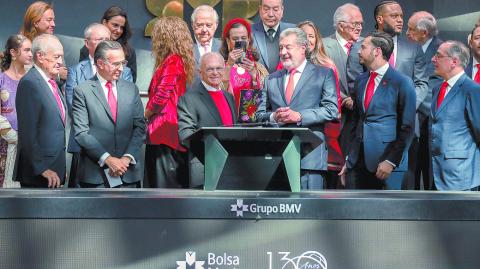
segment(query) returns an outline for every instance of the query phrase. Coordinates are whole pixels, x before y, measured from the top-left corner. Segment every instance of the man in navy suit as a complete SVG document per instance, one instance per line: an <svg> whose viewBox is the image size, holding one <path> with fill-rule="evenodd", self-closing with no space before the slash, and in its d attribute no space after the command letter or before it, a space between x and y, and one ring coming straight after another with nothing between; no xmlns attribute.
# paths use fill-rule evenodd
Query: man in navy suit
<svg viewBox="0 0 480 269"><path fill-rule="evenodd" d="M469 63L465 69L465 73L476 82L480 84L480 71L479 73L480 67L480 24L477 24L472 31L469 40L469 46L472 54Z"/></svg>
<svg viewBox="0 0 480 269"><path fill-rule="evenodd" d="M286 127L308 127L325 142L324 124L338 117L338 109L335 78L331 69L314 65L306 60L308 45L308 38L304 31L298 28L288 28L281 33L279 39L280 59L284 69L274 72L266 78L262 94L262 100L257 112L257 120L263 122L274 122ZM305 156L301 161L301 189L322 189L325 173L327 169L327 148L324 142Z"/></svg>
<svg viewBox="0 0 480 269"><path fill-rule="evenodd" d="M97 72L96 66L94 62L94 53L97 46L101 41L110 40L111 32L105 25L98 23L94 23L86 27L84 34L85 34L85 45L88 50L89 58L80 62L76 65L68 68L68 72L65 90L68 112L71 118L72 112L72 108L73 92L74 88L83 82L92 78ZM74 139L73 128L72 128L67 150L68 152L73 154L70 175L69 187L76 187L77 183L76 180L76 176L78 160L78 154L80 151L80 147ZM121 78L128 81L133 82L132 74L130 68L125 66L121 75Z"/></svg>
<svg viewBox="0 0 480 269"><path fill-rule="evenodd" d="M260 0L259 13L261 21L252 25L254 44L260 54L260 58L259 62L265 66L268 70L271 73L275 72L279 63L279 57L278 53L279 49L279 33L288 28L295 27L294 24L282 22L283 12L284 11L283 0Z"/></svg>
<svg viewBox="0 0 480 269"><path fill-rule="evenodd" d="M66 180L66 156L65 152L66 142L66 136L65 127L68 122L65 99L55 81L63 64L63 48L57 37L49 34L43 34L33 39L32 50L34 65L19 82L16 98L16 103L18 123L18 152L15 167L15 175L16 181L20 181L21 187L38 187L59 188Z"/></svg>
<svg viewBox="0 0 480 269"><path fill-rule="evenodd" d="M218 52L221 46L221 42L218 38L214 38L214 35L217 28L218 27L219 17L215 9L208 5L201 5L194 9L191 16L191 22L195 40L194 49L194 55L197 66L199 65L200 59L205 53L212 52Z"/></svg>
<svg viewBox="0 0 480 269"><path fill-rule="evenodd" d="M380 32L374 32L363 40L359 53L360 62L370 70L360 75L355 82L354 89L354 99L355 107L351 141L351 145L346 159L346 163L340 174L344 181L346 173L346 187L350 189L401 189L403 174L407 167L407 151L414 133L415 115L415 89L411 79L390 66L388 61L393 51L393 41L390 35Z"/></svg>
<svg viewBox="0 0 480 269"><path fill-rule="evenodd" d="M467 65L469 58L469 52L466 46L457 41L445 41L438 49L432 60L435 67L435 72L444 79L442 84L434 88L431 109L430 144L432 159L432 166L435 188L439 190L478 190L480 182L480 87L465 74L464 69Z"/></svg>
<svg viewBox="0 0 480 269"><path fill-rule="evenodd" d="M438 38L438 30L436 20L433 15L425 11L419 11L412 14L408 21L407 37L412 41L419 44L424 52L427 63L427 74L429 78L429 89L425 98L421 103L417 110L417 116L415 130L416 137L413 139L411 148L412 152L418 152L415 158L410 159L411 171L414 171L414 176L409 176L406 184L408 189L412 189L421 190L421 184L426 191L432 188L432 181L430 163L431 165L430 156L428 153L429 148L428 133L428 120L430 115L430 111L432 96L432 91L433 87L442 82L442 78L435 74L434 66L431 60L440 45L443 41Z"/></svg>

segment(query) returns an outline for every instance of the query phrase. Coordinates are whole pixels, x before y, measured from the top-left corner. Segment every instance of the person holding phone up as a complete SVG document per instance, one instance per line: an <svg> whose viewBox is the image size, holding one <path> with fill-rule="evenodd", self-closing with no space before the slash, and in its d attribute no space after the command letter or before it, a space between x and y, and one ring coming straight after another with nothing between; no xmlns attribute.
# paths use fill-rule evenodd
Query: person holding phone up
<svg viewBox="0 0 480 269"><path fill-rule="evenodd" d="M222 45L220 52L226 62L226 73L224 79L223 89L234 95L236 108L239 116L239 122L253 122L257 104L255 101L257 98L266 76L268 76L268 71L263 65L258 62L259 56L253 45L253 41L251 33L251 27L249 22L242 18L234 18L228 22L224 29L222 37Z"/></svg>

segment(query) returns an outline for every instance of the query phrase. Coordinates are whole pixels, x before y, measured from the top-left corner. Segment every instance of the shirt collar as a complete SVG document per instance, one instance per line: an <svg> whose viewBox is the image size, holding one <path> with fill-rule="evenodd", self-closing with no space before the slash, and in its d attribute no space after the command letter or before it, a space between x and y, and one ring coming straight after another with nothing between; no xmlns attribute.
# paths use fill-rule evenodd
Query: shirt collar
<svg viewBox="0 0 480 269"><path fill-rule="evenodd" d="M267 26L262 22L264 29L265 32L268 33L268 30L271 28L275 30L275 35L278 31L278 29L280 24L279 22L276 26L272 27L269 27Z"/></svg>
<svg viewBox="0 0 480 269"><path fill-rule="evenodd" d="M428 39L422 46L422 49L424 53L425 53L431 42L432 42L433 38Z"/></svg>
<svg viewBox="0 0 480 269"><path fill-rule="evenodd" d="M447 81L449 87L453 87L458 80L464 73L464 71L462 71L460 72L449 79Z"/></svg>
<svg viewBox="0 0 480 269"><path fill-rule="evenodd" d="M97 75L96 73L98 80L99 78L99 81L103 88L107 82L108 81L104 78L97 72ZM116 81L111 81L112 85L112 87L116 87Z"/></svg>
<svg viewBox="0 0 480 269"><path fill-rule="evenodd" d="M374 72L381 76L384 76L387 71L389 67L388 61L384 66L382 66L376 70L373 70L373 72Z"/></svg>
<svg viewBox="0 0 480 269"><path fill-rule="evenodd" d="M201 48L203 47L201 42L195 37L195 41L198 47ZM213 40L213 36L212 38L209 42L207 46L211 48L212 46Z"/></svg>
<svg viewBox="0 0 480 269"><path fill-rule="evenodd" d="M338 32L337 30L335 33L336 38L341 46L344 47L346 43L347 45L348 41L341 36Z"/></svg>
<svg viewBox="0 0 480 269"><path fill-rule="evenodd" d="M479 63L475 57L472 57L472 67L476 67L477 63L478 65Z"/></svg>
<svg viewBox="0 0 480 269"><path fill-rule="evenodd" d="M209 85L205 82L202 79L201 83L203 84L207 91L212 92L216 92L221 90L219 89L217 89Z"/></svg>
<svg viewBox="0 0 480 269"><path fill-rule="evenodd" d="M303 73L304 70L306 66L307 62L306 58L297 68L294 69L296 69L296 73ZM287 73L288 74L289 74L288 70Z"/></svg>
<svg viewBox="0 0 480 269"><path fill-rule="evenodd" d="M34 64L33 66L35 67L40 74L44 80L48 82L51 79L55 79L53 78L49 78L46 74L38 65Z"/></svg>

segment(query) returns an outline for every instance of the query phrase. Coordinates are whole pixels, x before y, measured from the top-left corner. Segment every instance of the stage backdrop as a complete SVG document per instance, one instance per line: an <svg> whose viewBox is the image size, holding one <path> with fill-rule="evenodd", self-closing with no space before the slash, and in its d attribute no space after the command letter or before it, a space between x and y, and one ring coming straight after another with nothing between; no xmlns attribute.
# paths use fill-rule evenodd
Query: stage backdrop
<svg viewBox="0 0 480 269"><path fill-rule="evenodd" d="M256 11L259 0L116 0L105 0L101 1L87 0L78 1L66 0L53 1L56 18L56 34L59 35L65 47L66 65L72 65L78 63L79 50L83 44L83 30L90 23L99 21L105 9L113 5L118 5L127 10L130 23L134 33L130 43L137 49L138 75L137 84L141 91L146 91L153 71L153 63L150 50L150 38L145 36L145 30L148 23L153 19L163 14L183 16L188 23L193 8L201 4L212 4L223 19L238 16L248 17L253 21L258 21L258 15ZM455 39L466 42L467 36L474 24L480 16L480 1L474 0L421 0L399 0L403 8L405 19L404 29L406 30L406 22L411 14L416 10L425 10L431 12L437 17L440 28L440 35L442 39ZM329 1L321 0L284 0L285 7L284 20L289 22L296 23L307 19L315 22L319 27L323 36L333 34L332 18L336 8L346 1L334 0ZM3 49L6 38L10 35L18 32L26 9L34 1L20 0L11 1L0 0L0 15L2 22L0 29L0 43ZM358 0L351 2L361 7L365 22L364 33L374 30L373 9L378 1L364 0ZM220 26L215 35L220 35L221 31Z"/></svg>

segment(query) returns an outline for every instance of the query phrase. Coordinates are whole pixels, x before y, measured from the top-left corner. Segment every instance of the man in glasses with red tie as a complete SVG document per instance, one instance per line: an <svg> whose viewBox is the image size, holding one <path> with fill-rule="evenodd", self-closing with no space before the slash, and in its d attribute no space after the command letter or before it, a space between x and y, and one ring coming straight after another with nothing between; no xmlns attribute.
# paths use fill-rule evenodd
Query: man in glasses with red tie
<svg viewBox="0 0 480 269"><path fill-rule="evenodd" d="M144 111L138 88L131 82L119 79L126 63L125 56L121 44L115 41L103 41L98 44L94 54L94 61L98 72L93 78L82 83L75 87L72 106L73 124L75 139L80 146L81 150L76 177L80 186L85 188L122 187L138 187L143 177L143 165L141 164L140 151L145 138L145 130Z"/></svg>
<svg viewBox="0 0 480 269"><path fill-rule="evenodd" d="M365 38L358 53L361 64L367 67L368 71L360 75L355 82L353 99L355 104L350 148L346 159L346 163L340 174L345 182L348 189L390 189L397 190L401 188L403 178L408 162L407 151L413 137L415 121L415 102L416 98L415 89L411 79L393 68L388 62L393 50L393 41L391 36L382 32L374 32Z"/></svg>
<svg viewBox="0 0 480 269"><path fill-rule="evenodd" d="M431 107L430 146L434 183L434 189L443 190L478 190L480 182L480 86L467 76L464 70L469 60L469 51L465 45L457 41L445 41L438 49L432 60L435 67L435 73L443 78L443 82L434 88Z"/></svg>

